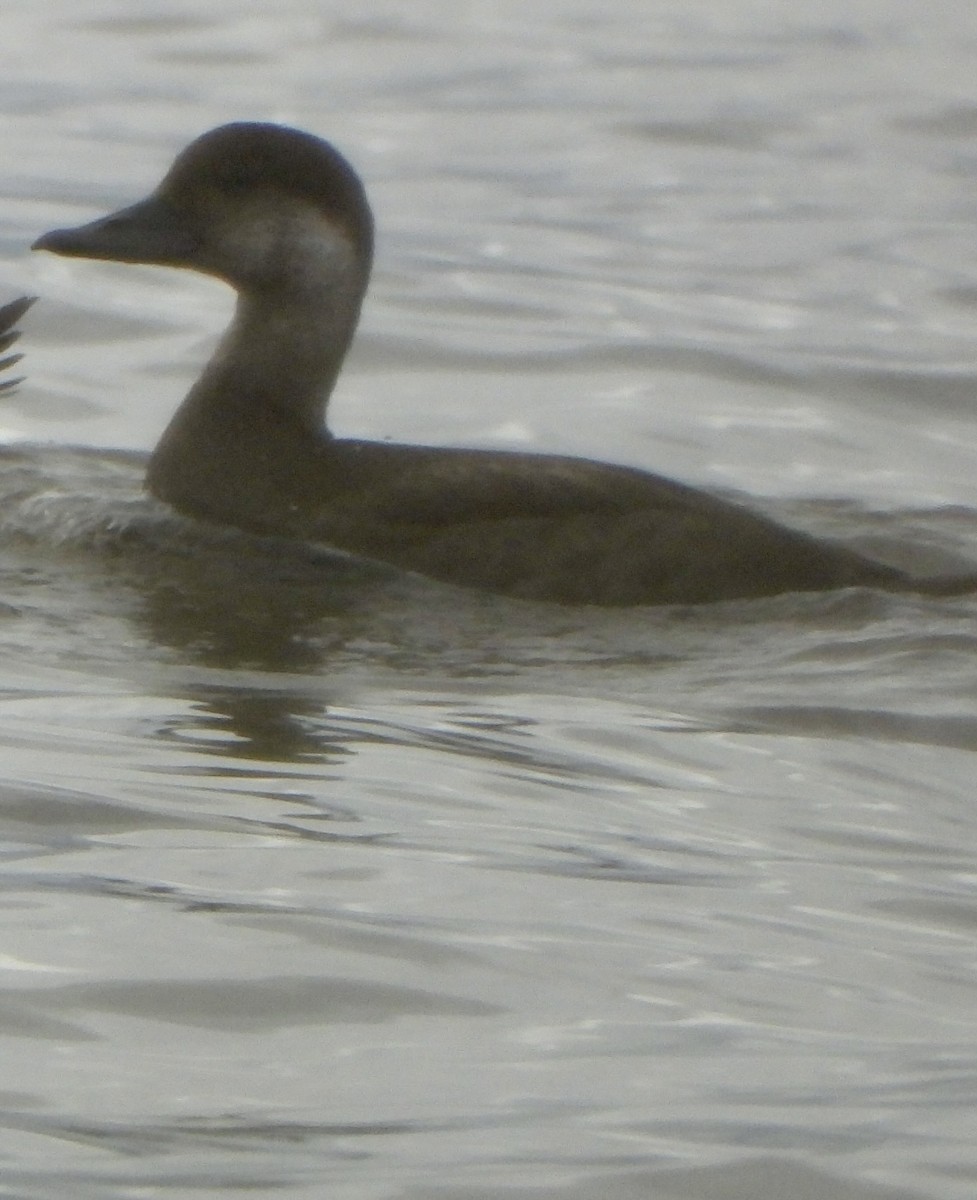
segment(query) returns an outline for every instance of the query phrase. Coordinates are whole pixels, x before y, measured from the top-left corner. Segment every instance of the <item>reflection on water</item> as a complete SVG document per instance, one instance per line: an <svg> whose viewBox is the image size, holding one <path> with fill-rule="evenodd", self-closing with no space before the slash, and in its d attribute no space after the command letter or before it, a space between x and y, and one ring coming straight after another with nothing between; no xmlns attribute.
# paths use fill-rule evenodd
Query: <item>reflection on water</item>
<svg viewBox="0 0 977 1200"><path fill-rule="evenodd" d="M0 462L6 617L0 629L8 677L0 735L5 766L0 1032L9 1049L1 1120L32 1195L156 1188L164 1178L183 1191L243 1191L242 1153L268 1189L362 1195L363 1170L449 1177L385 1194L479 1195L448 1183L464 1163L530 1188L549 1162L575 1162L583 1174L565 1195L590 1196L598 1163L601 1194L635 1196L659 1177L679 1195L710 1196L721 1181L705 1166L676 1169L700 1145L746 1151L741 1191L776 1180L826 1197L840 1194L838 1176L804 1165L813 1152L840 1163L880 1161L906 1108L941 1113L972 1058L972 972L959 958L975 927L968 854L959 845L977 720L969 687L974 603L853 592L683 610L580 611L469 594L313 548L177 519L142 495L139 458L42 448L13 451ZM821 514L868 537L871 515L847 508ZM932 541L954 543L953 514L929 518ZM853 1183L849 1195L899 1197ZM81 1151L108 1156L86 1167Z"/></svg>
<svg viewBox="0 0 977 1200"><path fill-rule="evenodd" d="M109 926L112 962L93 964L87 938L41 987L8 987L8 1029L103 1044L97 1031L107 1013L217 1030L226 1038L254 1036L259 1011L285 1029L351 1024L420 1017L418 987L439 1006L426 1015L503 1020L502 1045L515 1036L521 1063L537 1035L546 1061L570 1031L529 1034L547 1006L597 986L603 958L621 956L640 977L665 946L691 937L720 973L755 960L745 930L755 929L772 958L759 975L784 978L773 1042L787 1037L801 941L826 934L774 915L791 883L787 863L818 864L808 902L838 918L834 873L883 863L965 902L952 876L967 869L950 836L939 836L934 796L944 797L948 822L970 789L951 748L972 749L974 722L959 694L955 720L879 707L880 689L897 681L908 653L921 669L913 704L924 705L926 674L942 654L968 654L971 605L856 593L676 612L586 613L500 601L396 577L305 547L203 528L167 515L139 498L139 465L26 451L14 461L6 518L12 567L6 592L18 621L57 630L87 593L89 614L104 632L88 646L87 707L37 694L7 698L7 743L31 751L33 787L10 795L4 813L17 869L14 892L47 905L73 894L82 929ZM671 998L659 966L619 1013L570 1036L613 1058L646 1042L700 1037L691 997ZM545 989L535 967L522 988L486 977L499 938L546 962L554 945L573 943L573 958ZM534 911L543 881L663 889L647 913L648 897L601 903L599 926L570 890L545 919ZM946 919L924 901L876 894L864 884L846 895L882 942L879 913L901 911L930 926ZM324 955L314 976L288 970L266 977L271 946L310 938ZM250 917L216 958L211 936L187 936L182 916ZM745 1023L735 1043L773 1000L771 977L765 995L726 996L727 1019ZM663 920L675 888L695 898L678 939L670 916L650 942L641 926ZM98 700L97 661L130 678L130 694ZM457 872L466 863L495 873L499 881L462 898ZM704 898L719 895L738 930L734 952ZM363 957L386 960L391 972L371 980L352 965ZM175 954L139 962L170 926ZM651 985L666 1024L646 1024L644 990ZM454 960L463 989L454 992L431 957ZM40 664L64 663L63 645L37 649ZM898 748L875 760L852 737ZM527 694L489 698L486 679ZM332 974L341 961L357 980L350 992ZM376 692L385 671L409 691ZM938 747L939 764L918 760L924 742ZM137 921L103 908L139 904ZM850 986L861 1007L879 987ZM435 695L428 680L437 669L448 685ZM897 940L889 971L906 960ZM546 698L558 679L573 690ZM934 793L919 812L918 787ZM831 766L818 746L833 739ZM845 1053L846 1038L823 1051Z"/></svg>

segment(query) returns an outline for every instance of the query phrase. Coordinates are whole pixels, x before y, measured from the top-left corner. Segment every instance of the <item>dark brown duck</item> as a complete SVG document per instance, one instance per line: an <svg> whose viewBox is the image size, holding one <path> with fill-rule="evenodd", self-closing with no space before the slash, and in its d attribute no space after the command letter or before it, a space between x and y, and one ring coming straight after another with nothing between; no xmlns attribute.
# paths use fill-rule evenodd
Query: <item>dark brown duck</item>
<svg viewBox="0 0 977 1200"><path fill-rule="evenodd" d="M350 165L329 143L303 132L268 124L234 123L206 133L184 149L150 198L83 227L46 233L33 246L67 256L190 268L222 278L239 293L235 316L218 349L168 427L149 462L148 488L184 514L261 533L311 539L452 583L532 599L602 605L697 603L856 586L938 593L971 590L974 581L918 580L832 543L789 529L710 494L643 471L571 457L381 443L334 438L325 426L325 408L355 330L373 259L373 222L363 185Z"/></svg>

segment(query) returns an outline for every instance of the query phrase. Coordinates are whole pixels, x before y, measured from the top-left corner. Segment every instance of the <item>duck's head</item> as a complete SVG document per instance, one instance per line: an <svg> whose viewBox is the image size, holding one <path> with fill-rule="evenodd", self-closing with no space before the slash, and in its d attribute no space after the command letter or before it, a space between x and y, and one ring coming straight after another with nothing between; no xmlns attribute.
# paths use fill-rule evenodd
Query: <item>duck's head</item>
<svg viewBox="0 0 977 1200"><path fill-rule="evenodd" d="M372 256L373 232L371 213L361 181L343 156L330 143L302 131L270 124L240 122L221 126L199 137L181 152L161 183L147 199L79 228L56 230L42 235L31 247L67 256L192 268L218 277L244 292L303 291L328 286L331 277L359 275L365 285Z"/></svg>

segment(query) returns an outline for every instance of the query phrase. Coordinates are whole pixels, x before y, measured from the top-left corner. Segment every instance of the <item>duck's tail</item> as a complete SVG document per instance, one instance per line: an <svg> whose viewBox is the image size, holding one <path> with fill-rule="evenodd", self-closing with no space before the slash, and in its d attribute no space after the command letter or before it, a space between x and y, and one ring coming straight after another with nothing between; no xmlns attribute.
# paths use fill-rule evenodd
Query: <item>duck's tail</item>
<svg viewBox="0 0 977 1200"><path fill-rule="evenodd" d="M898 590L909 593L940 597L952 597L970 595L977 595L977 574L969 573L964 575L907 578Z"/></svg>
<svg viewBox="0 0 977 1200"><path fill-rule="evenodd" d="M36 297L25 296L0 307L0 354L6 351L20 337L20 331L14 327L35 301ZM0 358L0 373L5 372L18 363L23 356L19 353L13 353ZM17 386L22 380L23 376L0 380L0 393L8 392Z"/></svg>

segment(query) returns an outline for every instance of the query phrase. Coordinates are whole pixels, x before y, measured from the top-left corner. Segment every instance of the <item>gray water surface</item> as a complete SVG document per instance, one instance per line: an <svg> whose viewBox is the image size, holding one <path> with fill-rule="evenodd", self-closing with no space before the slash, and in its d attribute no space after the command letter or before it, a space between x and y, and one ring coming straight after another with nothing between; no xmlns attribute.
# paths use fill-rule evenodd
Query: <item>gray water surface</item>
<svg viewBox="0 0 977 1200"><path fill-rule="evenodd" d="M178 273L28 256L36 235L138 199L191 137L229 118L285 120L333 139L363 171L378 216L379 258L359 340L334 402L332 425L343 434L577 453L646 467L742 497L779 518L924 572L977 564L977 20L969 4L557 0L466 4L215 0L207 5L12 0L4 9L0 291L42 297L23 323L28 380L0 413L0 1197L35 1200L278 1196L307 1200L970 1200L977 1186L976 603L855 591L677 610L562 609L470 594L310 548L182 521L142 494L142 461L212 346L232 303L221 285Z"/></svg>

